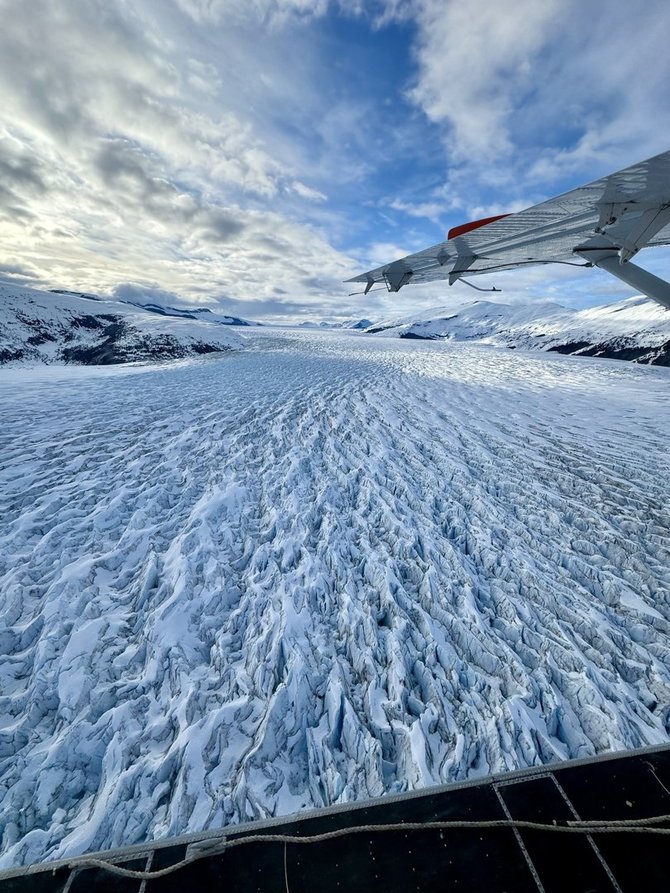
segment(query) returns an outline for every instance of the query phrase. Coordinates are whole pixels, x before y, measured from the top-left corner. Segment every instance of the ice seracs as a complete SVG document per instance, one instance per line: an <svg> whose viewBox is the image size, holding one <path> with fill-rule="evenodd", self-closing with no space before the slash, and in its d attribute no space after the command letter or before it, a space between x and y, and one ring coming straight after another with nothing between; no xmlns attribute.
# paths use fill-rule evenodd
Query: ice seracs
<svg viewBox="0 0 670 893"><path fill-rule="evenodd" d="M254 349L157 367L0 368L0 803L3 867L160 837L551 761L668 741L670 718L670 578L668 370L454 342L433 343L336 332L258 329L247 333Z"/></svg>

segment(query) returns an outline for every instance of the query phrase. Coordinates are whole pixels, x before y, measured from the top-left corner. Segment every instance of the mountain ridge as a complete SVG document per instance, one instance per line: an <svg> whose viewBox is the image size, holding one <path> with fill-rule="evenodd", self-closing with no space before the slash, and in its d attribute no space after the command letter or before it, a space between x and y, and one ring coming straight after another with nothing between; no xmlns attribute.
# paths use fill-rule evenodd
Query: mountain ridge
<svg viewBox="0 0 670 893"><path fill-rule="evenodd" d="M670 365L670 313L649 299L638 296L611 304L583 310L573 310L552 302L516 305L477 300L445 308L437 308L399 320L387 320L367 329L367 334L380 334L402 338L430 340L478 341L515 349L540 350L575 355L621 359L653 365Z"/></svg>
<svg viewBox="0 0 670 893"><path fill-rule="evenodd" d="M234 349L243 346L240 337L230 329L235 325L253 325L233 317L219 317L209 311L203 320L203 313L164 307L154 304L149 307L132 302L105 298L90 294L61 290L43 291L0 283L0 364L18 362L56 363L90 365L108 365L131 362L159 361Z"/></svg>

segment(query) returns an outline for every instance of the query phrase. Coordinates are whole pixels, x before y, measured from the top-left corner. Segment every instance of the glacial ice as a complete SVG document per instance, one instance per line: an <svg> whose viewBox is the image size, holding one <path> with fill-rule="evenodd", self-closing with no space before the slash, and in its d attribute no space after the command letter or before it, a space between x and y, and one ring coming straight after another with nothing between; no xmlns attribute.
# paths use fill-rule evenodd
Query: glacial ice
<svg viewBox="0 0 670 893"><path fill-rule="evenodd" d="M69 855L557 760L667 741L670 729L670 492L668 370L475 346L298 330L259 330L246 335L248 350L161 367L0 371L0 813L3 817L1 868Z"/></svg>

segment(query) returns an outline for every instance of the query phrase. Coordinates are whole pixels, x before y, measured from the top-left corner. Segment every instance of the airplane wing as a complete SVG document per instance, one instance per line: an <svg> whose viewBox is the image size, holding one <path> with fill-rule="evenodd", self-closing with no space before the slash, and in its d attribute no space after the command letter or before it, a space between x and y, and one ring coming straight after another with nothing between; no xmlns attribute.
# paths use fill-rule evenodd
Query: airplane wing
<svg viewBox="0 0 670 893"><path fill-rule="evenodd" d="M670 284L631 263L630 259L643 248L670 244L670 155L668 151L517 213L488 218L452 228L444 242L373 269L346 281L366 283L365 294L378 282L384 283L390 292L396 292L405 285L447 279L450 285L461 278L535 264L570 263L604 269L670 309Z"/></svg>

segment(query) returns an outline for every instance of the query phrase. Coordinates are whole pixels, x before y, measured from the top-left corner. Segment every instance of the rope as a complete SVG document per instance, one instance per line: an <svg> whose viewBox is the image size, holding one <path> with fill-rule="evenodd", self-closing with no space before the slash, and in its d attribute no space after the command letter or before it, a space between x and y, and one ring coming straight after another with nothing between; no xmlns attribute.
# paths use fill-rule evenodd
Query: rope
<svg viewBox="0 0 670 893"><path fill-rule="evenodd" d="M652 827L659 823L670 821L670 814L646 818L605 821L571 821L564 825L517 820L459 821L443 821L387 824L383 825L364 825L342 828L316 835L299 837L291 835L271 834L250 835L229 840L223 838L220 843L200 853L165 868L154 871L141 871L128 869L102 859L84 857L68 862L70 870L97 868L119 876L133 879L148 880L161 878L203 859L222 854L226 851L235 847L253 843L313 844L356 834L406 831L488 829L511 828L573 834L620 833L641 833L663 835L670 835L670 828Z"/></svg>

